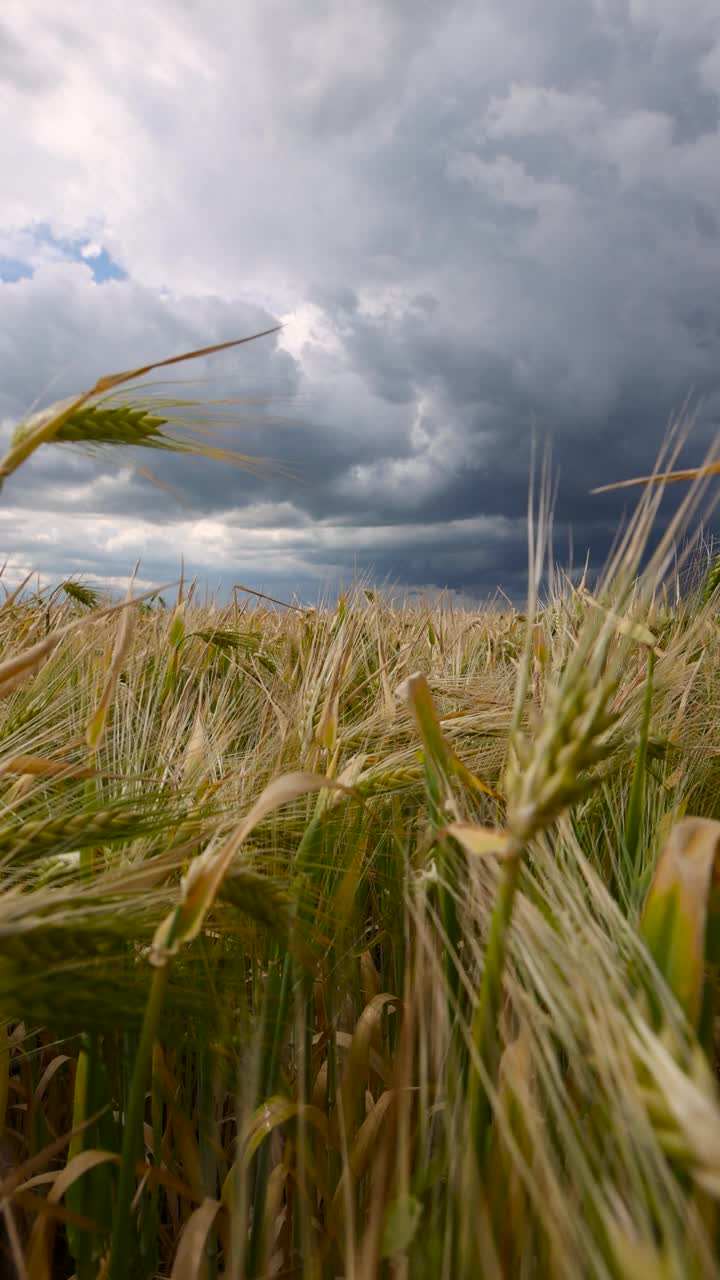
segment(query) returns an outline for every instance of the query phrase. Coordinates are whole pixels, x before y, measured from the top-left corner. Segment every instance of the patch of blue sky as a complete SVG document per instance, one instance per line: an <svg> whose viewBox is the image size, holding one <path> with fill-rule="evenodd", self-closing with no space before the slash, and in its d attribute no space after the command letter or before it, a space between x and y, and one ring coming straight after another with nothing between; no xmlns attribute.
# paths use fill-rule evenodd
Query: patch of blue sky
<svg viewBox="0 0 720 1280"><path fill-rule="evenodd" d="M27 263L15 258L6 256L0 256L0 282L5 283L14 283L23 279L32 278L33 274L33 268Z"/></svg>
<svg viewBox="0 0 720 1280"><path fill-rule="evenodd" d="M24 278L31 278L39 260L67 261L81 263L91 271L94 280L98 285L111 280L127 280L127 273L112 257L102 244L85 236L77 237L62 237L54 234L48 224L40 223L28 228L23 238L30 241L27 247L27 257L0 256L0 280L6 283L15 282Z"/></svg>
<svg viewBox="0 0 720 1280"><path fill-rule="evenodd" d="M127 272L115 262L105 248L94 244L86 247L85 252L81 251L82 259L92 272L95 282L99 284L114 280L121 281L127 279ZM91 253L87 251L89 247L94 251Z"/></svg>

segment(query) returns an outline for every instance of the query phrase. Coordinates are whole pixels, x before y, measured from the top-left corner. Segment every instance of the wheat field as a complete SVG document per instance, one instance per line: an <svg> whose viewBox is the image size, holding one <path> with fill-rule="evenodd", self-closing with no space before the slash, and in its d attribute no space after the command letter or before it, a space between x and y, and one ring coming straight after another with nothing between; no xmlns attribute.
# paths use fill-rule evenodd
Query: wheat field
<svg viewBox="0 0 720 1280"><path fill-rule="evenodd" d="M578 584L546 568L547 528L542 500L530 523L531 596L525 610L422 605L359 587L322 608L284 607L240 590L230 602L201 603L192 584L118 602L71 576L53 589L8 588L0 613L0 1186L3 1274L21 1277L196 1277L414 1280L535 1277L669 1280L720 1275L720 1115L717 1043L720 885L720 579L714 559L700 547L681 578L676 569L678 543L698 519L697 491L646 555L663 487L646 487L602 578ZM100 387L19 432L0 472L7 477L40 445L123 445L121 418L109 424ZM134 401L132 431L147 424Z"/></svg>

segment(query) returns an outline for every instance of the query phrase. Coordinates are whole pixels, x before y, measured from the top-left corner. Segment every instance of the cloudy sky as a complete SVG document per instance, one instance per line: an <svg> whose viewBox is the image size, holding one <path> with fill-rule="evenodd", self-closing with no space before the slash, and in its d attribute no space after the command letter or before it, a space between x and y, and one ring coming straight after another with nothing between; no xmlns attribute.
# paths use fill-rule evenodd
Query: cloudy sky
<svg viewBox="0 0 720 1280"><path fill-rule="evenodd" d="M206 381L174 393L249 399L228 436L237 448L282 462L293 472L259 479L218 463L150 458L173 492L153 486L125 457L103 464L51 447L5 484L0 512L0 555L15 578L26 569L120 580L141 556L143 581L175 577L180 557L213 586L235 582L308 596L362 573L416 587L441 586L482 596L499 585L514 596L523 590L530 438L551 438L558 483L557 554L602 560L626 497L588 497L590 486L651 469L670 417L692 392L699 413L684 456L699 462L720 417L720 7L717 0L366 0L153 0L153 4L4 0L0 14L0 105L6 125L0 137L0 412L1 434L31 408L84 388L100 374L284 323L282 332L177 374Z"/></svg>

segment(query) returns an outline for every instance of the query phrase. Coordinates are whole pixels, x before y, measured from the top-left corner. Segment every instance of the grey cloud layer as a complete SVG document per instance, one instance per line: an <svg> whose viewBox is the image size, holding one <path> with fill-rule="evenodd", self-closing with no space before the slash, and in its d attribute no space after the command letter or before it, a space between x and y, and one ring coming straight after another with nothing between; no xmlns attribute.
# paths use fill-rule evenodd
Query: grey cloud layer
<svg viewBox="0 0 720 1280"><path fill-rule="evenodd" d="M84 230L111 249L131 279L95 287L85 267L40 262L34 280L1 286L4 359L0 417L13 417L50 386L57 396L116 366L265 326L270 316L289 316L287 350L268 340L212 367L212 394L267 394L261 424L237 436L237 446L287 463L301 478L258 481L220 466L163 459L162 473L180 494L186 518L208 517L240 529L258 503L305 581L368 566L397 580L484 591L522 578L531 434L551 438L560 475L557 515L561 555L571 534L577 554L603 558L626 498L588 499L590 486L651 468L671 414L692 390L700 412L685 457L698 461L716 428L720 403L720 13L714 0L687 0L681 23L673 0L570 0L401 4L231 4L214 0L202 9L167 1L155 8L151 24L164 34L164 58L138 62L138 40L128 26L96 30L74 45L72 29L52 27L35 46L20 6L10 8L13 39L22 56L2 64L9 100L34 88L27 120L25 179L8 167L14 223L0 233L0 252L10 253L33 218L74 236ZM97 466L61 459L55 449L5 489L4 503L66 515L78 509L169 526L178 520L178 504L132 475L112 487L94 484ZM63 104L70 123L89 111L96 125L68 141L46 119ZM107 141L124 137L123 155L107 163ZM57 66L65 97L46 74ZM98 71L82 76L91 54Z"/></svg>

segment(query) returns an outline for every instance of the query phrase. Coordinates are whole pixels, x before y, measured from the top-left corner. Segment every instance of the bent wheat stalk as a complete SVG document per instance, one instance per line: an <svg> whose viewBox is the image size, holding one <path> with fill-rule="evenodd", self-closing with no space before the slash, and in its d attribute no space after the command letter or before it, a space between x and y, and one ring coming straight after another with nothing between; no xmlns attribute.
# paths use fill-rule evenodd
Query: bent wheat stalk
<svg viewBox="0 0 720 1280"><path fill-rule="evenodd" d="M167 421L141 408L118 404L104 407L99 397L156 369L195 359L235 347L279 331L279 325L251 336L201 348L130 370L101 377L90 390L41 411L16 429L8 452L0 464L0 488L5 479L12 474L43 444L55 442L76 443L92 446L124 444L212 454L217 452L200 445L178 441L162 433L162 427Z"/></svg>

